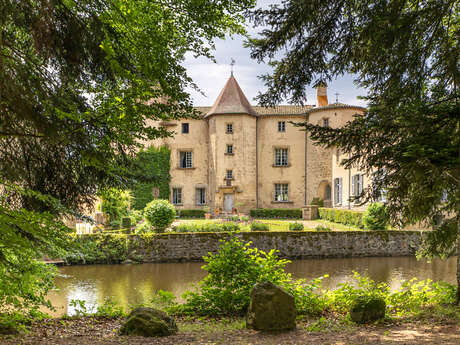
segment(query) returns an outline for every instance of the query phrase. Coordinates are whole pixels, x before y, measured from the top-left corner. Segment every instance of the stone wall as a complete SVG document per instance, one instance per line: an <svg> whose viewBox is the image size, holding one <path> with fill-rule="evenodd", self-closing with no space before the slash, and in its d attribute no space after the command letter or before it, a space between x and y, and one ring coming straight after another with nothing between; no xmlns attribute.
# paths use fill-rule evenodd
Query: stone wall
<svg viewBox="0 0 460 345"><path fill-rule="evenodd" d="M413 256L419 247L424 232L417 231L347 231L345 232L258 232L240 233L236 235L245 241L252 241L254 246L261 250L268 251L272 249L277 249L282 257L294 259L342 257L399 256ZM148 262L198 261L209 252L217 252L219 240L228 238L229 234L223 233L189 233L187 234L165 234L149 236L130 236L128 250L130 259Z"/></svg>

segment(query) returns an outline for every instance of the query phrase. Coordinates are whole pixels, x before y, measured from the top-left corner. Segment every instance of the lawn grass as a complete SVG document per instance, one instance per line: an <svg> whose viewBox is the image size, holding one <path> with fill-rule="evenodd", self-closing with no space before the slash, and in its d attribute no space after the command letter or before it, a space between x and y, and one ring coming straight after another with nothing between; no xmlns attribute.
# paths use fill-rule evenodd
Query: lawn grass
<svg viewBox="0 0 460 345"><path fill-rule="evenodd" d="M316 226L322 225L330 228L334 231L362 231L365 230L357 227L331 222L326 220L319 219L309 221L305 221L297 219L284 220L276 219L255 219L252 221L256 222L268 224L270 228L270 231L289 231L289 224L295 222L300 222L304 224L304 231L315 231ZM219 222L224 221L221 219L181 219L176 222L184 225L183 223L200 225ZM240 225L241 231L246 232L251 231L250 226L250 222L246 223L241 222Z"/></svg>

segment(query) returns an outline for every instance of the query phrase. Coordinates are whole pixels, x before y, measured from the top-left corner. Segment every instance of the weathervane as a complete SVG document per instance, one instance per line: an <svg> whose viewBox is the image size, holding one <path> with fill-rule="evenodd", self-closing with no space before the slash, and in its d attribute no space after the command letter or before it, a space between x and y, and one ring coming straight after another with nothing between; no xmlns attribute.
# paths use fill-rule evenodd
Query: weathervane
<svg viewBox="0 0 460 345"><path fill-rule="evenodd" d="M234 60L236 59L231 58L231 64L230 62L231 70L231 74L233 77L233 66L234 66L236 61Z"/></svg>
<svg viewBox="0 0 460 345"><path fill-rule="evenodd" d="M338 96L341 95L337 92L335 93L336 97L336 103L338 103Z"/></svg>

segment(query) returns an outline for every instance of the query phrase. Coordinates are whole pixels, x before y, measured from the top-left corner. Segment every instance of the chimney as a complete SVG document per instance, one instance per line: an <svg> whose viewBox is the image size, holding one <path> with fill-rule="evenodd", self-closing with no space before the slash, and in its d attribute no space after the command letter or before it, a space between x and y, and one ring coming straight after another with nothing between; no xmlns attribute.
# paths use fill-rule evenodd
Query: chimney
<svg viewBox="0 0 460 345"><path fill-rule="evenodd" d="M328 105L327 90L327 86L324 82L320 82L316 87L317 99L317 107L321 107L326 106Z"/></svg>

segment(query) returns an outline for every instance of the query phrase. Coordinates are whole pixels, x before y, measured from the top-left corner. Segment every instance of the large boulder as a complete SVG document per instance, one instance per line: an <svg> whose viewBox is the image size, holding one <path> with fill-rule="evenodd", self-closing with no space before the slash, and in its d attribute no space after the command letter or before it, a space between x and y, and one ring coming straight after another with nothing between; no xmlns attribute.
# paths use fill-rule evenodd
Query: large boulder
<svg viewBox="0 0 460 345"><path fill-rule="evenodd" d="M296 329L296 309L294 297L281 288L270 282L263 282L255 285L251 291L250 296L250 304L246 319L247 328L264 331L279 331Z"/></svg>
<svg viewBox="0 0 460 345"><path fill-rule="evenodd" d="M384 318L385 314L386 304L383 298L376 296L359 296L352 304L350 310L350 316L353 321L357 323L366 323L375 321Z"/></svg>
<svg viewBox="0 0 460 345"><path fill-rule="evenodd" d="M174 319L162 311L156 309L143 307L138 307L131 312L126 321L120 330L120 334L125 335L132 335L148 337L167 336L177 333L178 329Z"/></svg>

